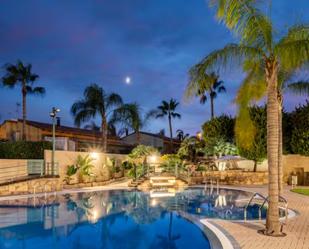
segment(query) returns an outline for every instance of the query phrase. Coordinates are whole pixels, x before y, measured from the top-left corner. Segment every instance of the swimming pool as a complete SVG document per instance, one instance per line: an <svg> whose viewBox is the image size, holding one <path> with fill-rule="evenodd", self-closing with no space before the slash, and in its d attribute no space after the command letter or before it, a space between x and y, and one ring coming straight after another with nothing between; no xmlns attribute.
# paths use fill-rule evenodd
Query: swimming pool
<svg viewBox="0 0 309 249"><path fill-rule="evenodd" d="M245 203L241 200L248 199L252 193L237 190L223 189L214 190L198 188L191 188L177 193L172 191L164 194L159 192L155 193L125 190L111 190L74 193L56 196L52 195L4 201L0 202L0 249L35 249L39 248L50 249L62 248L71 249L134 249L168 248L172 249L198 248L208 249L215 243L211 238L211 232L206 229L201 230L194 222L201 218L242 219L243 217ZM253 219L258 217L257 208L253 205L248 210L247 219ZM265 209L261 214L265 217Z"/></svg>

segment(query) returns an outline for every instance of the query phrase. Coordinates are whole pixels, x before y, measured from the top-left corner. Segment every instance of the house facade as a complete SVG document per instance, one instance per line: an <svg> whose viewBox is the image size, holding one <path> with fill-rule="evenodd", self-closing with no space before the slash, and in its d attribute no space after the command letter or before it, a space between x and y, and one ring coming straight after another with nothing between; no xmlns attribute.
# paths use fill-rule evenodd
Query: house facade
<svg viewBox="0 0 309 249"><path fill-rule="evenodd" d="M55 131L56 141L56 150L82 151L86 151L92 148L100 148L102 139L102 133L98 131L95 131L66 126L61 125L60 120L58 120ZM34 121L26 120L26 141L52 141L52 124L45 123ZM22 130L22 120L5 120L0 126L0 140L5 141L16 141L21 140L22 136L21 132ZM107 140L107 152L111 153L115 153L124 154L128 153L132 150L133 146L117 137L109 136Z"/></svg>
<svg viewBox="0 0 309 249"><path fill-rule="evenodd" d="M140 131L139 133L135 132L129 134L122 138L122 140L129 144L133 145L142 144L147 146L151 146L156 148L163 153L168 153L177 152L180 146L181 142L180 140L173 138L172 140L173 148L171 148L170 142L170 138L163 135L150 133L148 132L144 132Z"/></svg>

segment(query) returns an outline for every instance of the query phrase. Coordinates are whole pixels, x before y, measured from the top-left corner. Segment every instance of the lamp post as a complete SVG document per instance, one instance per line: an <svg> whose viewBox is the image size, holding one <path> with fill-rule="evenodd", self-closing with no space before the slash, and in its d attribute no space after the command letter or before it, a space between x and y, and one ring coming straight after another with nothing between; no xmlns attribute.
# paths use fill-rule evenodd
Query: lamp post
<svg viewBox="0 0 309 249"><path fill-rule="evenodd" d="M52 119L52 150L51 163L52 175L54 175L55 171L55 123L58 111L59 113L61 109L53 107L51 113L50 111L50 116Z"/></svg>

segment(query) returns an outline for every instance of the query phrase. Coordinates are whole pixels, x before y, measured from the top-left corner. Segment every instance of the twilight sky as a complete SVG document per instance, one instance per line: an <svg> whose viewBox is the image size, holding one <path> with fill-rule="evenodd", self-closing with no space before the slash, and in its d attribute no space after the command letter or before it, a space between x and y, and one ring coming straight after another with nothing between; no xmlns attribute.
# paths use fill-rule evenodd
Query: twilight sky
<svg viewBox="0 0 309 249"><path fill-rule="evenodd" d="M108 92L118 92L126 102L138 102L145 112L159 105L162 100L167 100L172 97L178 99L181 103L179 110L183 118L174 122L174 130L182 129L193 134L200 130L200 125L210 117L209 104L200 105L197 99L189 103L183 101L183 93L188 80L188 69L208 53L223 46L227 43L236 40L227 29L215 20L213 10L209 9L206 0L58 0L0 0L0 64L13 63L18 59L33 65L33 71L41 77L35 84L45 87L47 92L45 98L28 96L28 119L49 122L49 111L53 105L61 109L62 124L73 125L73 120L69 112L71 104L82 96L83 90L89 83L96 82ZM273 0L271 9L272 17L277 33L281 34L286 27L296 22L309 22L309 0ZM215 104L216 115L223 113L234 114L236 109L232 101L242 78L241 71L221 71L221 79L226 83L227 93L218 97ZM1 120L18 117L16 103L21 101L20 87L13 90L0 87L0 110ZM167 120L156 120L149 123L145 130L155 132L163 128L168 131ZM287 111L304 101L303 97L290 95L285 104ZM129 76L133 79L130 85L125 84L125 76ZM263 0L268 6L269 0Z"/></svg>

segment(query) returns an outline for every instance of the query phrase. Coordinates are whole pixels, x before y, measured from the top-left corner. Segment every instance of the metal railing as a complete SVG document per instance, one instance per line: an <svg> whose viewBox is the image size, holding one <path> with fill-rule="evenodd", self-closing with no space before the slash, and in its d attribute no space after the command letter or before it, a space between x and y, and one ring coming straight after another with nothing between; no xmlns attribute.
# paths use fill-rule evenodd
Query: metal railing
<svg viewBox="0 0 309 249"><path fill-rule="evenodd" d="M57 162L54 163L54 167L53 167L51 162L49 162L45 164L45 175L50 176L58 176L59 174L59 163Z"/></svg>
<svg viewBox="0 0 309 249"><path fill-rule="evenodd" d="M257 193L255 193L252 195L244 209L244 219L246 222L247 218L247 210L251 203L255 198L255 197L259 197L264 200L264 202L268 200L261 194L256 192Z"/></svg>
<svg viewBox="0 0 309 249"><path fill-rule="evenodd" d="M288 203L286 199L284 197L280 196L279 197L279 203L282 202L280 203L284 203L284 207L282 208L284 208L285 216L285 223L287 223L288 215ZM269 197L266 197L264 201L260 207L259 210L259 216L261 220L261 211L265 204L269 202ZM283 207L278 207L281 208Z"/></svg>
<svg viewBox="0 0 309 249"><path fill-rule="evenodd" d="M44 167L44 160L27 160L27 164L28 172L29 175L38 175L43 176L45 172Z"/></svg>
<svg viewBox="0 0 309 249"><path fill-rule="evenodd" d="M256 192L252 195L244 209L244 219L246 222L247 218L247 210L250 205L252 202L256 197L260 197L263 201L259 208L259 220L261 220L262 216L262 210L265 205L265 204L269 202L269 196L265 197L261 194ZM285 219L285 223L287 222L288 216L288 203L286 199L284 197L280 196L279 197L279 202L284 203ZM283 207L278 207L281 208Z"/></svg>

